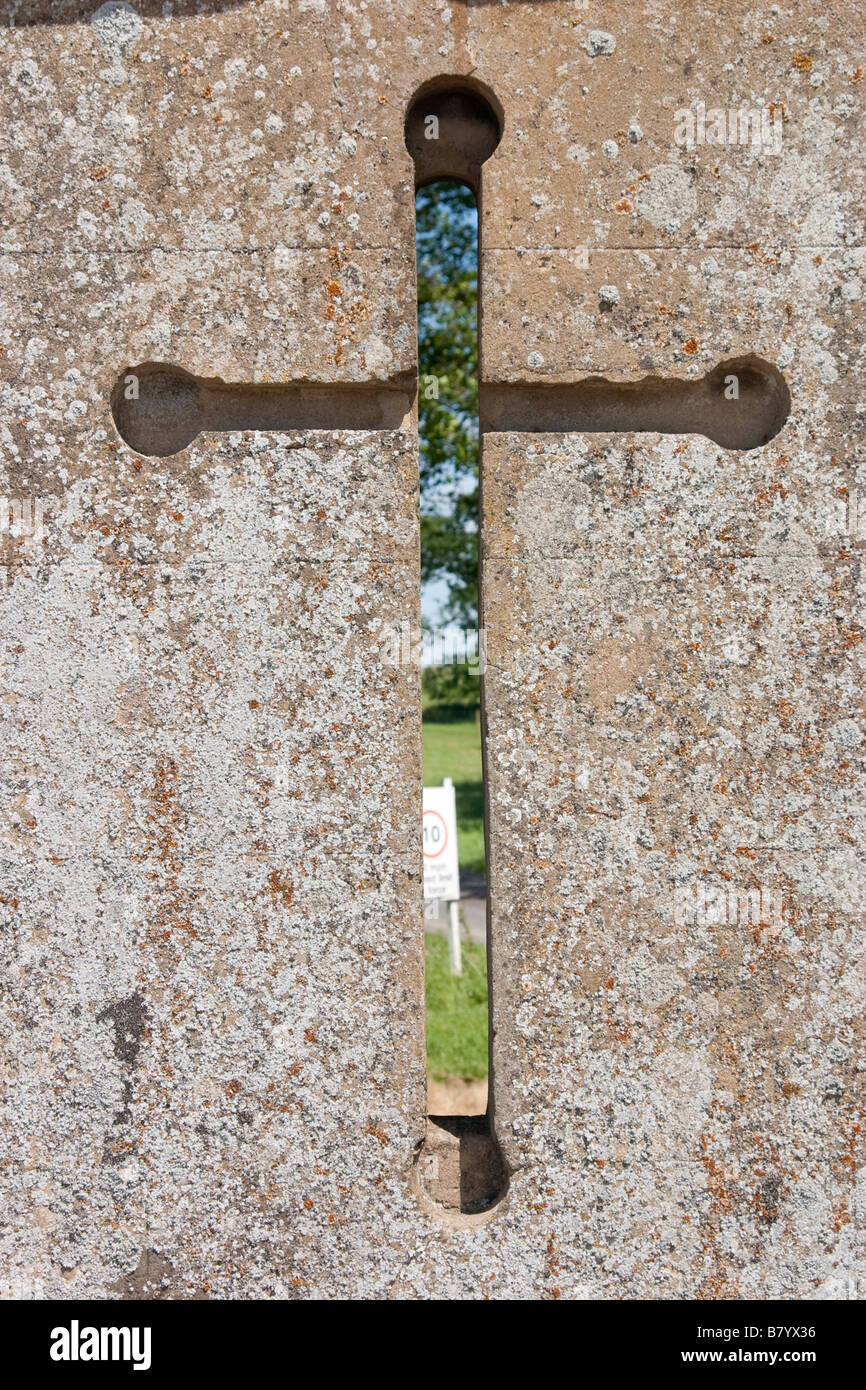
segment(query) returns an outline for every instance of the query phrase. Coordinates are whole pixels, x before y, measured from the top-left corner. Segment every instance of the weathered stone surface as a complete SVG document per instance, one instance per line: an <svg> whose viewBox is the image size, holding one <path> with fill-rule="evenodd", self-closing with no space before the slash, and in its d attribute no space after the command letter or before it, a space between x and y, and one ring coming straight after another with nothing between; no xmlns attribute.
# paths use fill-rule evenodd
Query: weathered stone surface
<svg viewBox="0 0 866 1390"><path fill-rule="evenodd" d="M3 1289L64 1297L839 1297L860 1267L863 977L857 809L858 581L862 531L862 21L842 2L765 14L729 3L701 20L675 1L582 14L562 0L486 4L246 0L142 0L136 12L55 0L0 0L0 491L21 505L1 536L5 808L3 858ZM417 465L413 432L206 435L171 459L140 459L117 438L108 403L121 369L153 358L228 381L384 381L415 369L413 169L402 139L406 103L426 79L470 71L502 101L506 131L483 176L483 372L493 382L701 375L725 357L754 351L786 372L791 419L766 448L735 454L694 435L489 435L484 448L484 554L496 1130L512 1174L508 1195L486 1224L454 1226L419 1200L415 1158L425 1138L418 671L382 661L386 625L418 616ZM783 107L782 151L675 143L675 112L700 100L709 108ZM681 891L709 893L696 921Z"/></svg>
<svg viewBox="0 0 866 1390"><path fill-rule="evenodd" d="M827 1257L816 1207L807 1219L803 1193L816 1183L824 1211L839 1215L834 1239L845 1248L859 1129L855 1020L862 983L854 718L863 676L850 660L857 641L852 556L847 538L815 533L815 498L804 479L771 492L775 448L749 453L739 468L708 442L500 436L488 447L485 575L492 825L494 1056L498 1136L513 1167L546 1167L557 1145L595 1165L605 1211L596 1230L618 1229L617 1259L640 1260L647 1227L665 1213L685 1227L664 1255L652 1254L645 1278L708 1297L805 1291L802 1268L815 1272ZM698 922L677 910L678 895L701 886L716 899ZM816 479L815 493L829 501L838 475ZM657 1189L651 1198L640 1178L651 1168ZM763 1194L769 1181L776 1196L769 1212Z"/></svg>
<svg viewBox="0 0 866 1390"><path fill-rule="evenodd" d="M859 401L858 382L864 369L864 348L860 326L865 271L863 248L779 250L763 257L751 250L715 250L710 257L665 249L649 253L626 250L594 250L585 267L575 251L489 251L484 258L484 285L489 298L484 337L485 373L488 380L569 380L597 372L615 379L638 379L649 372L697 377L726 358L754 352L782 368L794 396L794 410L807 414L845 398ZM614 305L604 303L600 292L607 286L618 291Z"/></svg>

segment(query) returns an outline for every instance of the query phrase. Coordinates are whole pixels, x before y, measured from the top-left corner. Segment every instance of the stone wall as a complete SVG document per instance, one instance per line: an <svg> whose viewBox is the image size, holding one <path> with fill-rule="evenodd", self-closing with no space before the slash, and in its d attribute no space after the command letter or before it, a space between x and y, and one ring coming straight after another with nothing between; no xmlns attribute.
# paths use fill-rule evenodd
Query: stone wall
<svg viewBox="0 0 866 1390"><path fill-rule="evenodd" d="M46 1295L212 1297L841 1297L855 1278L862 1051L855 786L860 678L856 595L863 333L862 23L851 3L768 11L731 3L700 16L682 4L458 3L181 3L125 8L1 0L0 29L2 487L20 505L1 535L5 813L3 836L4 1289ZM425 1139L419 672L382 664L382 632L419 609L415 430L204 434L168 459L137 456L116 434L109 400L125 367L158 360L229 382L397 382L415 372L413 172L402 129L411 94L439 74L473 74L503 105L505 134L482 174L482 380L502 383L701 376L722 360L754 352L784 371L793 403L784 429L763 449L728 451L697 434L488 434L482 454L495 1128L511 1176L507 1196L484 1220L437 1214L416 1161ZM781 147L676 143L679 110L778 107Z"/></svg>

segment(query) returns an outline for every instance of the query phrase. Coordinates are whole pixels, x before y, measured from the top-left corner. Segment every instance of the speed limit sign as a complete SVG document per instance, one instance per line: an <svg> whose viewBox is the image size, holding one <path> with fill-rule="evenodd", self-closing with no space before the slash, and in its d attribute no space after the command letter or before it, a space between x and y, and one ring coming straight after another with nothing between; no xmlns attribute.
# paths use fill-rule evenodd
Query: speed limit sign
<svg viewBox="0 0 866 1390"><path fill-rule="evenodd" d="M458 900L460 895L457 843L455 792L449 779L440 787L425 787L423 791L422 846L424 873L424 900Z"/></svg>
<svg viewBox="0 0 866 1390"><path fill-rule="evenodd" d="M424 810L422 820L422 826L423 854L425 859L436 859L444 853L448 843L448 828L445 820L438 810L429 808Z"/></svg>

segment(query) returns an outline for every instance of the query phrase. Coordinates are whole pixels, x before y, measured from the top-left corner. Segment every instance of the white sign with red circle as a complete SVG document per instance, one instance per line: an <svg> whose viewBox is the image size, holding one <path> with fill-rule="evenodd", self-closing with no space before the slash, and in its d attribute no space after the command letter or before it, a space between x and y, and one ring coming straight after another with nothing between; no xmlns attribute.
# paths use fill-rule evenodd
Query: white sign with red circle
<svg viewBox="0 0 866 1390"><path fill-rule="evenodd" d="M456 811L454 787L449 779L442 786L423 789L422 846L425 900L456 900L460 897L457 846Z"/></svg>

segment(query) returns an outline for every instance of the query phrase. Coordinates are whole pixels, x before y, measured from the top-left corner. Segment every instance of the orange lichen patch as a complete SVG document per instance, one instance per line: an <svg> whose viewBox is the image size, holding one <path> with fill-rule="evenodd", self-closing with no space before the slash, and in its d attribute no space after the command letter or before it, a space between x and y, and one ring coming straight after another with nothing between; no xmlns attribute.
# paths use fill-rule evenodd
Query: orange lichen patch
<svg viewBox="0 0 866 1390"><path fill-rule="evenodd" d="M703 1133L700 1137L701 1161L706 1171L706 1187L710 1197L710 1207L705 1228L702 1232L702 1241L706 1253L711 1254L717 1264L717 1268L703 1283L697 1294L697 1298L723 1298L736 1296L717 1245L718 1235L722 1217L735 1211L737 1205L735 1195L727 1185L721 1165L708 1153L709 1136Z"/></svg>
<svg viewBox="0 0 866 1390"><path fill-rule="evenodd" d="M843 1151L836 1166L849 1176L853 1178L860 1166L858 1159L860 1144L859 1138L862 1128L863 1111L859 1111L859 1120L852 1121L848 1127L849 1131Z"/></svg>
<svg viewBox="0 0 866 1390"><path fill-rule="evenodd" d="M757 264L775 264L778 259L778 254L771 249L764 249L758 241L754 243L747 244L744 249L748 250L751 254L754 262Z"/></svg>
<svg viewBox="0 0 866 1390"><path fill-rule="evenodd" d="M159 861L168 865L171 872L176 872L180 866L180 862L173 853L178 843L175 831L181 819L176 802L175 784L178 778L178 769L175 760L170 758L156 765L154 772L154 798L156 805L156 813L154 817L160 827L157 837Z"/></svg>
<svg viewBox="0 0 866 1390"><path fill-rule="evenodd" d="M837 1233L841 1232L845 1225L850 1224L852 1220L852 1216L848 1208L847 1199L843 1197L832 1205L833 1216L832 1225L832 1229Z"/></svg>
<svg viewBox="0 0 866 1390"><path fill-rule="evenodd" d="M328 301L324 315L326 322L333 323L337 331L337 343L333 353L329 354L329 358L336 365L341 365L346 344L358 341L355 329L358 324L367 321L370 315L369 304L364 295L358 295L352 304L343 305L343 288L331 273L323 283ZM329 248L328 259L334 269L339 270L346 264L352 248L334 245Z"/></svg>
<svg viewBox="0 0 866 1390"><path fill-rule="evenodd" d="M151 849L155 851L159 870L149 876L161 879L162 897L151 927L167 941L173 931L181 930L196 938L197 934L183 908L183 896L177 881L183 864L178 851L181 832L185 823L185 816L179 804L176 785L179 775L177 764L171 757L157 763L153 773L154 785L152 795L153 809L147 817L151 827Z"/></svg>
<svg viewBox="0 0 866 1390"><path fill-rule="evenodd" d="M328 249L327 256L329 261L336 271L340 271L347 263L353 251L353 247L342 243L332 244Z"/></svg>
<svg viewBox="0 0 866 1390"><path fill-rule="evenodd" d="M109 171L108 167L103 165L104 166L100 166L89 174L90 179L94 181L102 181L108 175Z"/></svg>
<svg viewBox="0 0 866 1390"><path fill-rule="evenodd" d="M684 352L690 355L694 355L698 352L700 344L696 338L692 337L685 343L683 348Z"/></svg>
<svg viewBox="0 0 866 1390"><path fill-rule="evenodd" d="M268 876L268 888L271 895L275 900L280 900L286 908L292 905L294 893L294 885L292 881L288 880L284 874L277 870L272 870Z"/></svg>
<svg viewBox="0 0 866 1390"><path fill-rule="evenodd" d="M793 58L793 65L798 71L807 72L813 67L813 59L807 55L800 53L796 53Z"/></svg>
<svg viewBox="0 0 866 1390"><path fill-rule="evenodd" d="M622 214L626 214L633 211L633 205L627 198L623 197L615 205L615 212Z"/></svg>
<svg viewBox="0 0 866 1390"><path fill-rule="evenodd" d="M376 1138L381 1146L385 1147L388 1143L388 1136L386 1131L380 1126L369 1123L365 1129L365 1133Z"/></svg>
<svg viewBox="0 0 866 1390"><path fill-rule="evenodd" d="M771 511L777 497L783 502L787 496L787 490L781 482L775 481L756 494L755 501L756 510L760 513Z"/></svg>

